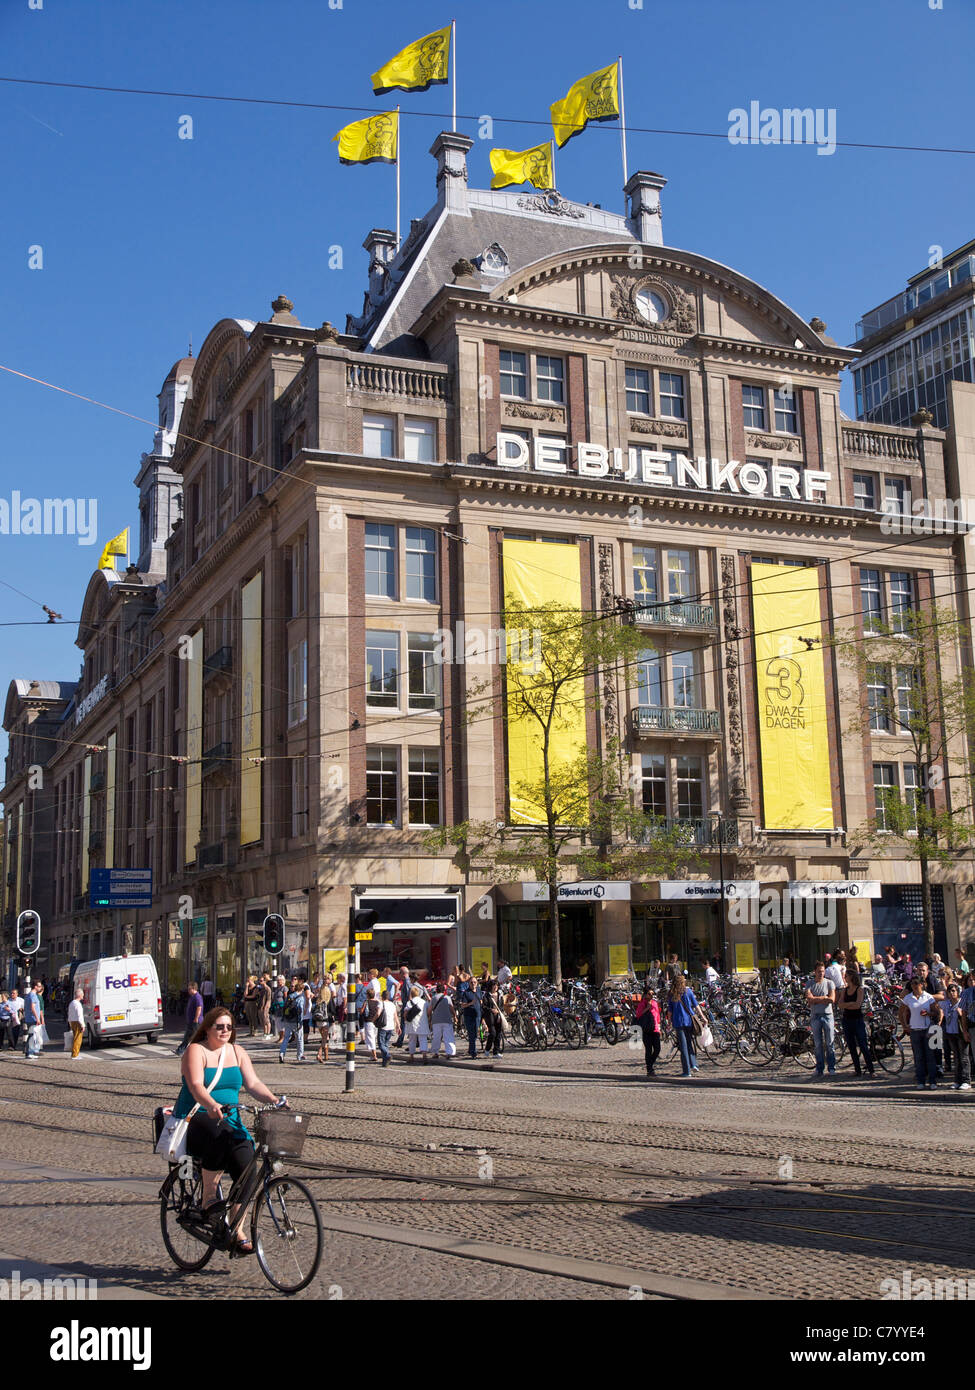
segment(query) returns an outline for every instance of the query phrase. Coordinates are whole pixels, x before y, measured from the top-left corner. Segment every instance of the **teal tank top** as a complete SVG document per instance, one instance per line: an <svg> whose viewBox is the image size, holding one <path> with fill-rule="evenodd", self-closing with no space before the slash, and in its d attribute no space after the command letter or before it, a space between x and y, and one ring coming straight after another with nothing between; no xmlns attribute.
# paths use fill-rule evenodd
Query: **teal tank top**
<svg viewBox="0 0 975 1390"><path fill-rule="evenodd" d="M242 1121L237 1107L243 1083L242 1072L238 1065L224 1067L216 1087L211 1090L212 1099L221 1106L234 1106L232 1112L225 1117L229 1125L243 1138L250 1139L250 1135ZM196 1103L184 1079L173 1113L174 1118L185 1118ZM208 1088L218 1068L208 1066L204 1070L204 1084Z"/></svg>

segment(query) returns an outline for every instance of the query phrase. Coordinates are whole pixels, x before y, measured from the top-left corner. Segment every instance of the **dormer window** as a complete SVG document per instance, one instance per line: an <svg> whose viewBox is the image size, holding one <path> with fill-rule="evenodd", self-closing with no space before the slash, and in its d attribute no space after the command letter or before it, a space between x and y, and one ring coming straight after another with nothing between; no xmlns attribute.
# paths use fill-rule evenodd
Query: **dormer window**
<svg viewBox="0 0 975 1390"><path fill-rule="evenodd" d="M495 242L485 249L475 261L482 274L496 276L505 276L509 269L509 263L507 255L502 247Z"/></svg>

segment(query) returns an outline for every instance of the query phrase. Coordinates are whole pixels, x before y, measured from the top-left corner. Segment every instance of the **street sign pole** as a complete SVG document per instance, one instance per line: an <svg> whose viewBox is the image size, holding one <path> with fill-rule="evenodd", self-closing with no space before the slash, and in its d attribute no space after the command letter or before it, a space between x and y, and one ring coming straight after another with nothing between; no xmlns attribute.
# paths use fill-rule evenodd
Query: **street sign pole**
<svg viewBox="0 0 975 1390"><path fill-rule="evenodd" d="M353 1092L355 1088L355 1041L356 1035L355 986L355 977L358 972L358 945L355 941L355 911L350 907L350 935L348 957L349 967L347 971L346 990L346 1020L345 1043L346 1054L345 1077L345 1093Z"/></svg>

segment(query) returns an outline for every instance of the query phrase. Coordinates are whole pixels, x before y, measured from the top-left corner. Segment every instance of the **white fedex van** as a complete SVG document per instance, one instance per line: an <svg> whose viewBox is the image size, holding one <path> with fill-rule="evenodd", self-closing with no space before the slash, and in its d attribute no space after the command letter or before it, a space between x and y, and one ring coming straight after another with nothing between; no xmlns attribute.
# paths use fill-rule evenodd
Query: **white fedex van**
<svg viewBox="0 0 975 1390"><path fill-rule="evenodd" d="M156 967L150 955L135 955L104 958L79 964L74 972L73 989L84 989L83 1008L86 1040L93 1049L103 1041L145 1034L149 1042L156 1042L163 1028L162 1003Z"/></svg>

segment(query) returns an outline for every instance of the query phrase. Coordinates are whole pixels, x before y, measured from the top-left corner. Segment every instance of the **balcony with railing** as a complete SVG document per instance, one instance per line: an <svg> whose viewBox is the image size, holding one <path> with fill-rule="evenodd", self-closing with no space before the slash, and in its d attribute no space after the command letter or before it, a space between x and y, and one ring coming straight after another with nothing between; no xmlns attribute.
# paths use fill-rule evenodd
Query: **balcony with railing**
<svg viewBox="0 0 975 1390"><path fill-rule="evenodd" d="M898 427L857 423L842 425L842 446L844 455L857 459L889 459L908 462L921 462L917 437L913 430L909 433Z"/></svg>
<svg viewBox="0 0 975 1390"><path fill-rule="evenodd" d="M650 603L637 600L634 605L633 616L636 624L643 627L713 629L716 625L715 609L712 605L680 600Z"/></svg>
<svg viewBox="0 0 975 1390"><path fill-rule="evenodd" d="M97 854L103 850L105 845L105 833L99 829L90 833L88 844L89 852Z"/></svg>
<svg viewBox="0 0 975 1390"><path fill-rule="evenodd" d="M387 364L371 356L348 362L346 370L347 390L351 393L414 401L446 402L448 398L448 374L446 368L439 370L432 366L417 367Z"/></svg>
<svg viewBox="0 0 975 1390"><path fill-rule="evenodd" d="M198 869L217 867L223 866L226 861L226 847L223 839L207 845L198 845L197 864Z"/></svg>
<svg viewBox="0 0 975 1390"><path fill-rule="evenodd" d="M99 772L92 774L90 781L90 794L97 794L105 791L107 778L105 773Z"/></svg>
<svg viewBox="0 0 975 1390"><path fill-rule="evenodd" d="M230 770L232 744L228 741L222 741L204 752L201 759L201 772L203 777L207 777L219 772L227 774Z"/></svg>
<svg viewBox="0 0 975 1390"><path fill-rule="evenodd" d="M740 845L739 825L737 818L722 817L719 822L716 818L692 818L656 817L653 825L637 837L637 843L650 844L656 836L673 835L678 843L705 848L712 847L717 850L719 843L716 827L720 825L720 846L725 849L736 848Z"/></svg>
<svg viewBox="0 0 975 1390"><path fill-rule="evenodd" d="M223 646L204 659L203 678L205 683L210 677L219 673L231 672L233 667L233 648L229 646Z"/></svg>
<svg viewBox="0 0 975 1390"><path fill-rule="evenodd" d="M632 731L638 737L652 736L659 734L716 737L721 734L720 713L715 710L679 707L639 706L632 711Z"/></svg>

